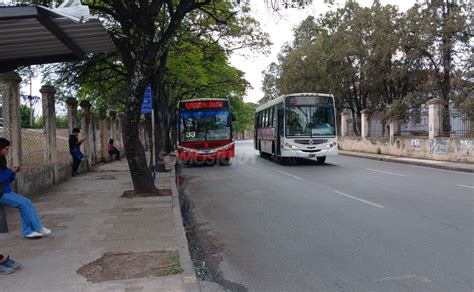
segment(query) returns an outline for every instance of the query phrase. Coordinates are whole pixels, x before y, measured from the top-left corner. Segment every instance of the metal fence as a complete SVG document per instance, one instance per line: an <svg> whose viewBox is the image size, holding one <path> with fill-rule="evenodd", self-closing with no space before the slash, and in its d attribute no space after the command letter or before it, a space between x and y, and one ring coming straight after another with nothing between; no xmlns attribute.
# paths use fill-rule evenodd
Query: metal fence
<svg viewBox="0 0 474 292"><path fill-rule="evenodd" d="M450 108L449 110L441 108L439 112L440 119L441 123L441 135L446 137L473 138L474 136L474 115L471 111L463 109L455 108Z"/></svg>
<svg viewBox="0 0 474 292"><path fill-rule="evenodd" d="M360 119L356 119L358 118L353 116L347 120L347 136L360 136L361 132L361 123Z"/></svg>
<svg viewBox="0 0 474 292"><path fill-rule="evenodd" d="M30 171L44 167L45 163L45 149L45 137L43 129L44 125L43 112L41 98L37 96L27 95L29 96L22 96L20 105L22 148L22 168Z"/></svg>
<svg viewBox="0 0 474 292"><path fill-rule="evenodd" d="M389 134L389 130L388 123L384 122L382 118L380 113L374 113L370 115L369 122L369 126L370 136L373 137L381 137L388 136Z"/></svg>
<svg viewBox="0 0 474 292"><path fill-rule="evenodd" d="M65 112L65 108L63 104L56 103L55 107L56 119L56 145L58 154L57 159L58 165L62 166L70 164L71 158L69 151L69 147L68 143L69 137L68 122L67 113Z"/></svg>
<svg viewBox="0 0 474 292"><path fill-rule="evenodd" d="M424 105L424 107L416 109L410 109L405 120L401 125L401 136L429 136L429 116L428 107Z"/></svg>

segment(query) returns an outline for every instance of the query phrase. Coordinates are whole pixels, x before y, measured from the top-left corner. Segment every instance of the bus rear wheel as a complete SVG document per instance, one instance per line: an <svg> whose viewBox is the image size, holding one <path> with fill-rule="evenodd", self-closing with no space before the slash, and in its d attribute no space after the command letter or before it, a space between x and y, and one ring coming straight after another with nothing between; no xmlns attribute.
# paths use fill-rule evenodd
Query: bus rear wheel
<svg viewBox="0 0 474 292"><path fill-rule="evenodd" d="M223 158L219 160L219 164L221 165L228 166L232 164L232 162L231 158L227 157L228 158Z"/></svg>
<svg viewBox="0 0 474 292"><path fill-rule="evenodd" d="M317 162L320 164L324 164L326 160L326 156L321 156L323 157L317 157Z"/></svg>

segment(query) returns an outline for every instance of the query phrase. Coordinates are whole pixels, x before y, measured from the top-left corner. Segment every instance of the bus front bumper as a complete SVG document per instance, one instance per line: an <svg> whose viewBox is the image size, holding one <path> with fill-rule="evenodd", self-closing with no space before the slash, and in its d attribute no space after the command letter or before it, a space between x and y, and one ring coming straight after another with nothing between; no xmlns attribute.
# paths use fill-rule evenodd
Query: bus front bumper
<svg viewBox="0 0 474 292"><path fill-rule="evenodd" d="M337 147L333 147L329 149L322 149L316 152L311 152L305 151L298 149L290 149L282 148L281 151L281 156L284 157L295 157L307 159L312 159L316 160L318 158L316 157L334 156L338 155L338 149Z"/></svg>
<svg viewBox="0 0 474 292"><path fill-rule="evenodd" d="M235 153L234 143L226 147L222 147L214 149L199 150L182 147L178 147L178 159L182 161L195 161L216 160L230 158L234 157Z"/></svg>

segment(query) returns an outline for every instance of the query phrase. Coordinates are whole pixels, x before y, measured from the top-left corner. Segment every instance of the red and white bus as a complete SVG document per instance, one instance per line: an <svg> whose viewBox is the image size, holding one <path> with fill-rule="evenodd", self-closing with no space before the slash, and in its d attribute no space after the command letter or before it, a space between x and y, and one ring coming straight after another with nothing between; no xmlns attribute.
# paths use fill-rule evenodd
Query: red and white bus
<svg viewBox="0 0 474 292"><path fill-rule="evenodd" d="M232 121L235 121L235 115L231 113L229 101L225 99L204 98L180 101L178 105L178 158L186 163L193 162L219 162L222 164L230 164L235 152L232 127Z"/></svg>

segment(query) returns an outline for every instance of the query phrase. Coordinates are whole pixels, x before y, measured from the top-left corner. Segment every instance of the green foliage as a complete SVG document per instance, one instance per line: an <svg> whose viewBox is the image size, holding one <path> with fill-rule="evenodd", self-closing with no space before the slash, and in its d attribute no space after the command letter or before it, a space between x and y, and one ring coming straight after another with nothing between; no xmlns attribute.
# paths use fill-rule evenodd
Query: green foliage
<svg viewBox="0 0 474 292"><path fill-rule="evenodd" d="M31 128L30 122L31 108L26 105L22 105L24 104L20 105L21 126L23 128Z"/></svg>
<svg viewBox="0 0 474 292"><path fill-rule="evenodd" d="M68 117L65 115L61 116L56 116L56 127L59 129L68 129Z"/></svg>
<svg viewBox="0 0 474 292"><path fill-rule="evenodd" d="M44 119L41 115L41 117L35 118L33 126L33 128L40 129L38 128L43 128L44 126Z"/></svg>
<svg viewBox="0 0 474 292"><path fill-rule="evenodd" d="M328 92L335 95L337 110L350 109L353 115L359 115L361 110L365 108L393 117L395 108L400 111L418 107L429 99L439 96L452 100L458 105L463 104L472 90L472 84L467 73L470 63L468 59L470 55L467 5L446 1L438 1L423 5L416 5L405 13L400 13L396 6L382 5L376 0L371 7L363 7L353 1L347 1L344 7L328 13L319 19L308 17L295 28L293 41L283 47L276 63L272 63L263 74L263 86L264 96L260 104L283 94L298 92Z"/></svg>
<svg viewBox="0 0 474 292"><path fill-rule="evenodd" d="M33 115L32 119L32 123L30 126L30 120L32 112L29 106L22 104L20 106L21 127L24 128L34 128L36 129L43 128L44 124L44 120L43 117L37 117Z"/></svg>
<svg viewBox="0 0 474 292"><path fill-rule="evenodd" d="M383 120L388 121L394 120L399 121L404 121L406 118L407 114L408 106L400 100L395 100L383 113L382 118Z"/></svg>
<svg viewBox="0 0 474 292"><path fill-rule="evenodd" d="M255 118L255 114L256 104L252 103L245 103L242 99L238 98L230 98L231 105L231 109L236 115L237 120L233 122L233 129L235 133L241 133L254 127Z"/></svg>

